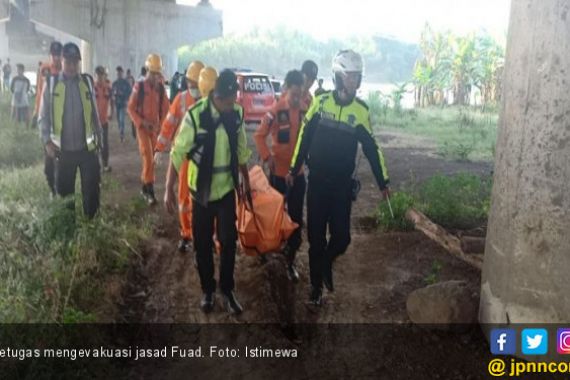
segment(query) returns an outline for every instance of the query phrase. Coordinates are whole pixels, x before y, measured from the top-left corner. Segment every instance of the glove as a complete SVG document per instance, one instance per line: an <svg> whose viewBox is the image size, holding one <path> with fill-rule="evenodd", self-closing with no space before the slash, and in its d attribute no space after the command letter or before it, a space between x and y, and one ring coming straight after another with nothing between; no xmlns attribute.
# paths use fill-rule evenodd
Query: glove
<svg viewBox="0 0 570 380"><path fill-rule="evenodd" d="M154 164L156 165L160 165L162 161L162 158L163 154L164 153L156 151L154 155Z"/></svg>

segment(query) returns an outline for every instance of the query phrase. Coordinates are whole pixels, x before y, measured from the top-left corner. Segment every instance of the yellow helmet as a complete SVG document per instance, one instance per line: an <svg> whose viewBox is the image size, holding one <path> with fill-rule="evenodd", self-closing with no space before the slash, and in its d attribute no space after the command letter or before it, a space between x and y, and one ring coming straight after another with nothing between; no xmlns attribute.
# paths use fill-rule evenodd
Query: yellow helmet
<svg viewBox="0 0 570 380"><path fill-rule="evenodd" d="M202 97L207 97L210 93L215 87L215 84L218 77L217 70L209 66L204 68L200 71L198 83L199 90Z"/></svg>
<svg viewBox="0 0 570 380"><path fill-rule="evenodd" d="M186 72L186 77L187 79L197 83L199 80L199 76L200 72L205 66L201 61L197 60L196 61L192 61L189 65Z"/></svg>
<svg viewBox="0 0 570 380"><path fill-rule="evenodd" d="M146 68L151 72L160 73L162 72L162 62L161 57L157 54L152 53L147 56L145 63Z"/></svg>

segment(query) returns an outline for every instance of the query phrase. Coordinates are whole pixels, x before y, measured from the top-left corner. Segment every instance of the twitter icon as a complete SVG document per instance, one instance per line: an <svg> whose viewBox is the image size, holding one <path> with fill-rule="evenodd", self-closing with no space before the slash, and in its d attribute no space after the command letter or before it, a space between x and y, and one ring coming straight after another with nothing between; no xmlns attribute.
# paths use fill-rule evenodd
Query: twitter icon
<svg viewBox="0 0 570 380"><path fill-rule="evenodd" d="M526 355L543 355L547 354L548 350L548 334L547 330L543 329L524 329L522 332L522 337L521 341L522 353Z"/></svg>

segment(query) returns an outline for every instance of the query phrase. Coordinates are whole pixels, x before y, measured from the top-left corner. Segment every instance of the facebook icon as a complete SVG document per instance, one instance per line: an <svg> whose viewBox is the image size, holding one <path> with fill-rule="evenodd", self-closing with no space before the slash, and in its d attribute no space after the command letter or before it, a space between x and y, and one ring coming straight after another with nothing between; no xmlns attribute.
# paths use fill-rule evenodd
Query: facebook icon
<svg viewBox="0 0 570 380"><path fill-rule="evenodd" d="M491 332L490 342L491 348L491 353L495 355L514 355L516 352L516 332L512 329L493 329Z"/></svg>

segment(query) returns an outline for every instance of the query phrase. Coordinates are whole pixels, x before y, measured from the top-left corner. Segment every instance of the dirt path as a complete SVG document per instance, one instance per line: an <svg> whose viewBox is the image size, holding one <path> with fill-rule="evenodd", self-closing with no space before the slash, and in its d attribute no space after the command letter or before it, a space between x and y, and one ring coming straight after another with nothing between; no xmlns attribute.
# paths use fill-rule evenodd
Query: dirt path
<svg viewBox="0 0 570 380"><path fill-rule="evenodd" d="M279 321L353 323L406 322L405 302L408 292L425 285L425 280L435 259L443 265L439 280L464 279L478 283L478 274L467 266L451 257L419 233L384 233L368 230L360 225L362 218L371 215L380 197L369 170L368 163L363 160L359 167L363 189L353 211L353 240L348 252L335 263L336 292L326 294L324 307L318 313L304 305L309 291L308 278L308 243L304 243L298 255L298 267L301 277L301 282L293 287L285 278L272 281L289 288L292 299L280 300L275 288L271 288L267 276L281 276L281 268L268 268L257 258L238 255L235 270L237 294L246 311L238 319L228 316L219 305L213 314L205 315L197 308L201 295L198 277L191 254L181 254L176 251L178 233L176 217L166 213L160 204L148 211L159 214L160 224L142 248L143 262L134 260L125 289L121 320L135 322L186 322L190 323L275 322ZM481 173L490 171L490 165L479 163L455 163L437 159L421 150L410 148L390 147L390 137L380 136L386 142L384 150L394 189L409 180L411 171L418 182L438 172L448 174L462 170ZM119 142L115 124L112 124L111 141L111 164L114 170L109 175L117 179L125 189L118 194L102 194L117 203L139 196L139 181L140 163L136 142L129 137L123 145ZM157 169L156 194L160 201L163 196L165 163ZM270 265L278 265L279 261L270 260Z"/></svg>
<svg viewBox="0 0 570 380"><path fill-rule="evenodd" d="M308 294L308 245L305 241L298 255L298 267L301 279L297 285L291 284L284 275L284 265L278 254L264 264L257 258L238 255L235 268L236 292L246 311L239 317L231 317L218 305L213 313L205 316L198 307L201 296L198 277L191 254L181 254L176 251L178 232L176 217L165 213L161 204L149 209L160 221L140 250L142 259L134 258L123 290L118 322L155 323L200 324L182 333L178 343L208 346L212 342L240 344L246 343L277 347L296 347L302 351L302 361L273 360L259 366L257 361L213 360L149 363L134 367L129 376L136 378L187 378L189 372L203 374L213 379L224 378L262 377L287 378L294 372L297 378L365 378L406 379L416 378L417 373L440 373L438 378L465 379L464 373L474 373L473 379L482 378L483 361L490 357L480 330L476 329L461 336L427 334L410 325L405 306L408 293L425 285L434 262L438 261L442 268L437 277L440 281L456 279L479 284L479 272L452 257L420 233L382 233L368 228L366 220L374 211L380 198L367 163L364 159L359 168L363 189L353 209L352 243L348 252L335 263L335 293L325 293L325 306L316 311L305 304ZM391 136L381 136L394 190L409 180L411 171L416 181L421 181L436 173L449 174L460 171L488 173L492 168L486 163L454 163L438 159L428 147L390 146ZM129 138L123 145L119 142L115 123L111 135L111 164L114 172L107 174L121 183L122 190L113 194L102 194L106 201L121 203L139 196L140 163L136 142ZM162 200L165 167L165 163L157 169L156 194ZM287 326L291 322L296 322L294 334L274 326ZM447 361L451 364L445 368L438 364ZM425 345L437 348L426 352Z"/></svg>

